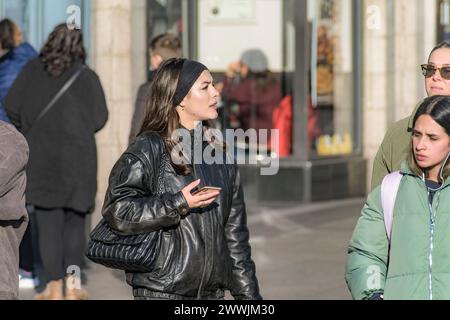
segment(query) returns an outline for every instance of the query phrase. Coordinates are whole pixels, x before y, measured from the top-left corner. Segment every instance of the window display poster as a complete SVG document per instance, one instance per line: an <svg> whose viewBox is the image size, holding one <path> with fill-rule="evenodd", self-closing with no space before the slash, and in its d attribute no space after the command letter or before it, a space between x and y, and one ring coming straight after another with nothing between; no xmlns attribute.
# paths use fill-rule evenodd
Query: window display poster
<svg viewBox="0 0 450 320"><path fill-rule="evenodd" d="M333 104L334 84L334 80L335 44L336 40L333 28L335 26L336 18L336 0L321 0L319 3L319 18L316 25L317 29L316 30L316 72L317 104Z"/></svg>

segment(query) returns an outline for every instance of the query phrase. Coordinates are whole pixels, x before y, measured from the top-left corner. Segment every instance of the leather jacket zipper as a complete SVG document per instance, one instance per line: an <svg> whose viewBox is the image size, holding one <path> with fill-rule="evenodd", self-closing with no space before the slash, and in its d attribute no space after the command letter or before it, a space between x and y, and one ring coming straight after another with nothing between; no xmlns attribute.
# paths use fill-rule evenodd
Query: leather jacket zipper
<svg viewBox="0 0 450 320"><path fill-rule="evenodd" d="M207 255L207 243L206 238L207 238L205 225L203 219L205 217L201 217L200 222L201 220L201 227L203 230L203 236L205 240L204 243L205 243L204 250L204 262L201 280L200 283L198 290L196 299L201 301L201 295L205 279L207 265L206 261ZM195 179L199 179L203 178L197 175L195 163L193 161L192 164L193 172ZM192 147L192 152L194 152L193 148ZM193 156L192 159L194 158Z"/></svg>
<svg viewBox="0 0 450 320"><path fill-rule="evenodd" d="M206 262L207 251L206 244L206 240L205 242L204 259L205 262L203 268L201 280L197 294L196 300L201 300L201 293L203 288L205 277L207 265ZM207 231L204 231L204 237L206 232ZM202 221L202 226L204 226L203 222Z"/></svg>

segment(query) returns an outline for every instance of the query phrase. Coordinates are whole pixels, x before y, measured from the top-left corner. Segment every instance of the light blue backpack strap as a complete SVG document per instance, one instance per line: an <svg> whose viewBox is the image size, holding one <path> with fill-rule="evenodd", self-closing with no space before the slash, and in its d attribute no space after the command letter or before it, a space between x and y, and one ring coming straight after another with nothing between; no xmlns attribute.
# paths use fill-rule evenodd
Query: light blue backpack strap
<svg viewBox="0 0 450 320"><path fill-rule="evenodd" d="M390 242L392 228L393 216L393 212L397 194L403 175L398 170L386 176L383 180L381 187L381 197L386 233Z"/></svg>

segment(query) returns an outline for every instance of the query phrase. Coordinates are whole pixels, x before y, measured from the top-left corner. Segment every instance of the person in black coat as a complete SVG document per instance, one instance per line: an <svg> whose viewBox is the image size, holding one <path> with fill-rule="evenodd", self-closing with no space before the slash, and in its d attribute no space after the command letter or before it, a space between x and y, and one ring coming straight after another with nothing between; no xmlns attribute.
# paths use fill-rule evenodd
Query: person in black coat
<svg viewBox="0 0 450 320"><path fill-rule="evenodd" d="M26 137L30 147L30 158L27 170L28 182L26 191L27 202L35 207L38 228L40 252L48 283L44 292L35 298L39 299L62 299L63 280L68 266L82 266L84 257L85 221L86 215L94 211L97 182L97 157L95 134L105 126L108 116L105 97L98 75L85 65L86 56L81 30L71 30L64 24L56 27L49 37L38 58L31 60L24 68L14 83L5 99L5 105L7 113L13 123ZM38 120L40 114L75 73L80 71L79 76L48 112ZM87 295L83 290L77 288L66 293L66 298L82 298Z"/></svg>
<svg viewBox="0 0 450 320"><path fill-rule="evenodd" d="M229 290L235 299L262 299L259 290L255 265L252 259L244 198L238 167L231 159L224 143L213 138L214 132L207 127L202 127L201 122L218 118L217 105L219 95L213 84L211 74L205 66L195 61L183 59L170 59L163 64L155 77L145 119L139 136L118 161L112 171L102 212L103 216L112 229L124 234L133 235L163 230L163 238L157 244L157 255L152 267L152 272L142 273L127 272L127 281L133 288L133 294L136 300L172 299L176 300L209 299L224 299L224 290ZM216 162L201 156L205 154L217 154ZM206 190L198 186L219 188Z"/></svg>

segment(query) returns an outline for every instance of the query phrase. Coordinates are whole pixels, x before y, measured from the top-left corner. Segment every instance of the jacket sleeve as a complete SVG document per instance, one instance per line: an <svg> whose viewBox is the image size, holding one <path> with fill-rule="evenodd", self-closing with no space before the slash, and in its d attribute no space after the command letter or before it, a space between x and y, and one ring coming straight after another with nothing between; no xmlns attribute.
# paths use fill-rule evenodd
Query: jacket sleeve
<svg viewBox="0 0 450 320"><path fill-rule="evenodd" d="M371 189L374 190L377 186L381 185L382 181L384 177L392 172L392 166L393 168L392 159L393 145L394 139L398 138L396 133L398 132L397 128L398 122L388 129L378 150L376 156L374 160L373 167L371 185Z"/></svg>
<svg viewBox="0 0 450 320"><path fill-rule="evenodd" d="M132 119L131 127L129 137L129 146L136 140L136 137L139 132L143 122L145 115L146 107L150 94L150 84L146 83L141 86L138 91L135 103L135 108L134 113Z"/></svg>
<svg viewBox="0 0 450 320"><path fill-rule="evenodd" d="M384 291L385 281L387 273L388 248L389 244L385 229L383 213L381 206L381 201L380 186L370 194L354 231L348 250L346 270L346 274L345 278L349 289L352 295L355 300L367 299L374 293L379 293Z"/></svg>
<svg viewBox="0 0 450 320"><path fill-rule="evenodd" d="M239 79L225 77L224 84L223 94L227 101L234 101L240 104L245 104L251 103L251 94L249 84L249 80L245 79L237 78Z"/></svg>
<svg viewBox="0 0 450 320"><path fill-rule="evenodd" d="M385 138L382 143L378 151L374 160L373 166L371 186L372 190L381 184L383 178L391 172L389 161L387 159L388 150L390 150L390 141Z"/></svg>
<svg viewBox="0 0 450 320"><path fill-rule="evenodd" d="M21 117L21 111L23 100L26 95L26 89L28 84L29 64L27 64L22 70L19 74L10 88L8 93L3 102L5 110L7 114L11 121L14 125L19 131L23 132Z"/></svg>
<svg viewBox="0 0 450 320"><path fill-rule="evenodd" d="M406 160L409 152L411 139L411 134L408 130L409 124L409 118L405 118L393 124L388 130L379 149L374 162L372 176L372 190L382 183L383 178L388 174L401 168L401 163Z"/></svg>
<svg viewBox="0 0 450 320"><path fill-rule="evenodd" d="M156 190L150 186L154 185L155 177L159 170L157 166L148 164L144 159L133 154L125 153L119 160L112 170L109 181L109 185L106 196L102 212L103 216L113 229L126 234L138 234L155 231L167 227L171 227L179 224L181 217L180 213L186 213L188 209L188 205L182 193L172 194L167 193L160 196L156 196Z"/></svg>
<svg viewBox="0 0 450 320"><path fill-rule="evenodd" d="M261 300L262 298L259 292L259 287L256 275L256 269L255 264L251 257L251 248L249 242L249 231L247 225L247 218L243 192L240 180L240 175L237 166L235 166L235 180L233 189L232 208L226 226L226 234L228 247L232 264L232 282L230 290L233 297L237 300Z"/></svg>
<svg viewBox="0 0 450 320"><path fill-rule="evenodd" d="M28 145L24 137L17 132L12 126L4 124L0 124L0 210L0 221L9 221L18 220L26 216L25 203L25 197L26 179L25 168L28 161Z"/></svg>

